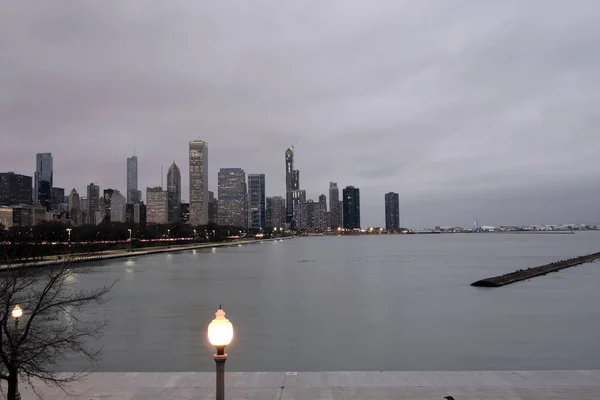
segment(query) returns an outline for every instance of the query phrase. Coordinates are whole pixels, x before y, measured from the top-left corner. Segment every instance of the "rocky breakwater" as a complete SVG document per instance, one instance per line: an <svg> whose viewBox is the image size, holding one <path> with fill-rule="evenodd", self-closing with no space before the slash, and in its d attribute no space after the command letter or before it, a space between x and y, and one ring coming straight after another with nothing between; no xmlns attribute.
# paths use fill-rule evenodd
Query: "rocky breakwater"
<svg viewBox="0 0 600 400"><path fill-rule="evenodd" d="M547 264L541 266L522 269L499 276L483 279L472 283L471 286L482 287L498 287L503 286L520 281L547 274L548 273L594 261L600 258L600 252L591 254L559 261Z"/></svg>

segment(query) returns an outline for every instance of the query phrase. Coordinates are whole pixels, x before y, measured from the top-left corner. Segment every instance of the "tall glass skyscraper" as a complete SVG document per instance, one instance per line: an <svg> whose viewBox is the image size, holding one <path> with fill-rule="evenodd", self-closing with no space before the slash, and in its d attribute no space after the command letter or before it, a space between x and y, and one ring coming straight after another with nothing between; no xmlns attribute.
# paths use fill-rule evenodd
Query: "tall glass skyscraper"
<svg viewBox="0 0 600 400"><path fill-rule="evenodd" d="M168 171L167 178L168 206L168 223L179 223L181 220L181 173L174 161Z"/></svg>
<svg viewBox="0 0 600 400"><path fill-rule="evenodd" d="M137 156L134 156L127 158L127 204L135 204L141 201L141 193L138 189L138 161Z"/></svg>
<svg viewBox="0 0 600 400"><path fill-rule="evenodd" d="M330 214L330 225L333 229L341 226L341 212L339 204L340 204L339 199L339 190L336 182L330 182L329 190Z"/></svg>
<svg viewBox="0 0 600 400"><path fill-rule="evenodd" d="M248 174L248 191L249 213L249 228L265 228L266 224L266 213L265 178L265 174Z"/></svg>
<svg viewBox="0 0 600 400"><path fill-rule="evenodd" d="M100 186L96 183L90 183L87 187L87 214L86 223L93 225L97 225L102 221L97 217L99 217L100 205Z"/></svg>
<svg viewBox="0 0 600 400"><path fill-rule="evenodd" d="M361 229L360 214L360 194L359 189L352 186L347 186L343 191L343 227L346 229Z"/></svg>
<svg viewBox="0 0 600 400"><path fill-rule="evenodd" d="M227 226L246 227L247 220L246 191L246 178L244 170L240 168L222 168L218 174L218 225Z"/></svg>
<svg viewBox="0 0 600 400"><path fill-rule="evenodd" d="M385 194L385 216L386 230L390 231L399 229L400 225L399 216L399 193L390 192Z"/></svg>
<svg viewBox="0 0 600 400"><path fill-rule="evenodd" d="M286 223L291 226L293 219L293 193L294 171L293 167L294 159L294 153L292 149L288 148L285 153L286 173Z"/></svg>
<svg viewBox="0 0 600 400"><path fill-rule="evenodd" d="M45 206L48 211L50 210L51 202L51 192L53 185L53 158L51 153L38 153L36 156L36 169L34 177L34 203Z"/></svg>
<svg viewBox="0 0 600 400"><path fill-rule="evenodd" d="M208 222L208 206L209 202L208 193L208 143L201 140L194 140L189 143L189 189L190 193L189 197L190 225L206 225Z"/></svg>

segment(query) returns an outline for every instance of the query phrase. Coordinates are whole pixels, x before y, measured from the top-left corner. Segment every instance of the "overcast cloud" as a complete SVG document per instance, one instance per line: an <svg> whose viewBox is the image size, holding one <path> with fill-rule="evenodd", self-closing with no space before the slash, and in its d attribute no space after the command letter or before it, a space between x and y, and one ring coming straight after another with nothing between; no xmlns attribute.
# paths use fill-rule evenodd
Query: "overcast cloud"
<svg viewBox="0 0 600 400"><path fill-rule="evenodd" d="M402 226L415 227L442 225L469 226L476 215L482 224L559 223L600 223L600 111L600 4L597 0L433 1L175 1L3 1L0 13L0 169L33 175L36 152L53 152L56 186L83 192L90 181L125 192L126 160L137 147L140 189L160 184L161 164L166 172L173 158L182 170L183 200L188 200L188 141L197 137L209 143L210 190L216 191L217 170L224 167L241 167L248 173L266 173L268 195L285 195L284 152L300 135L295 154L301 185L311 199L328 191L329 181L361 188L362 226L384 224L384 192L400 192Z"/></svg>

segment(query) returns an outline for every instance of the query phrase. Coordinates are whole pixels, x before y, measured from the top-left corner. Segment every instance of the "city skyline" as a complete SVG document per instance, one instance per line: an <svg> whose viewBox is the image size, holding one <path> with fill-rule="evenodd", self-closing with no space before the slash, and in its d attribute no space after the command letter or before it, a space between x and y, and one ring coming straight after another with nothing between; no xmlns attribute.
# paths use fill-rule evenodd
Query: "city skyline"
<svg viewBox="0 0 600 400"><path fill-rule="evenodd" d="M285 174L281 152L295 144L295 168L302 171L302 186L310 200L327 191L329 182L360 187L363 225L384 226L383 193L399 192L403 226L468 225L476 214L484 224L595 223L600 213L600 174L595 161L600 145L595 125L600 61L594 56L594 39L600 31L593 17L597 2L583 0L577 7L562 2L474 2L468 7L435 2L407 8L400 2L382 2L379 7L333 2L329 8L307 3L288 5L259 1L257 6L232 7L226 4L170 3L162 10L152 6L137 8L135 29L123 16L135 11L122 4L72 6L67 25L62 10L46 5L31 10L26 4L10 3L3 9L0 33L13 39L0 43L3 56L0 78L6 87L1 109L3 142L0 170L34 176L36 152L51 152L54 158L54 186L69 192L73 187L83 196L90 181L126 192L123 165L135 145L138 162L138 191L159 184L159 165L169 165L174 156L181 166L183 199L189 201L188 142L196 136L211 144L208 187L216 191L218 169L239 166L250 172L266 173L266 196L285 196ZM47 39L77 37L78 41L55 40L50 61ZM298 21L310 22L310 30ZM545 10L542 24L539 9Z"/></svg>

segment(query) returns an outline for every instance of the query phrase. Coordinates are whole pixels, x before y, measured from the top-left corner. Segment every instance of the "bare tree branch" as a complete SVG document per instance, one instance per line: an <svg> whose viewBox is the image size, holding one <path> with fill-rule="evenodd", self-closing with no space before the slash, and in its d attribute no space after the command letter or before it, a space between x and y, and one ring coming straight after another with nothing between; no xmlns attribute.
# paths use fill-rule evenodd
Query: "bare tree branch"
<svg viewBox="0 0 600 400"><path fill-rule="evenodd" d="M102 350L89 347L89 340L99 338L107 325L107 320L89 320L84 310L91 305L102 304L116 282L92 289L78 288L71 278L75 274L85 273L89 268L76 268L73 262L67 257L63 262L44 267L30 266L15 268L10 265L0 273L0 380L8 381L8 397L14 397L18 376L33 386L35 379L60 387L64 391L67 384L81 378L87 370L98 362ZM57 365L67 357L74 354L79 354L87 360L89 366L82 371L70 374L58 374L54 372ZM21 318L23 326L18 329L10 312L17 303L25 312Z"/></svg>

